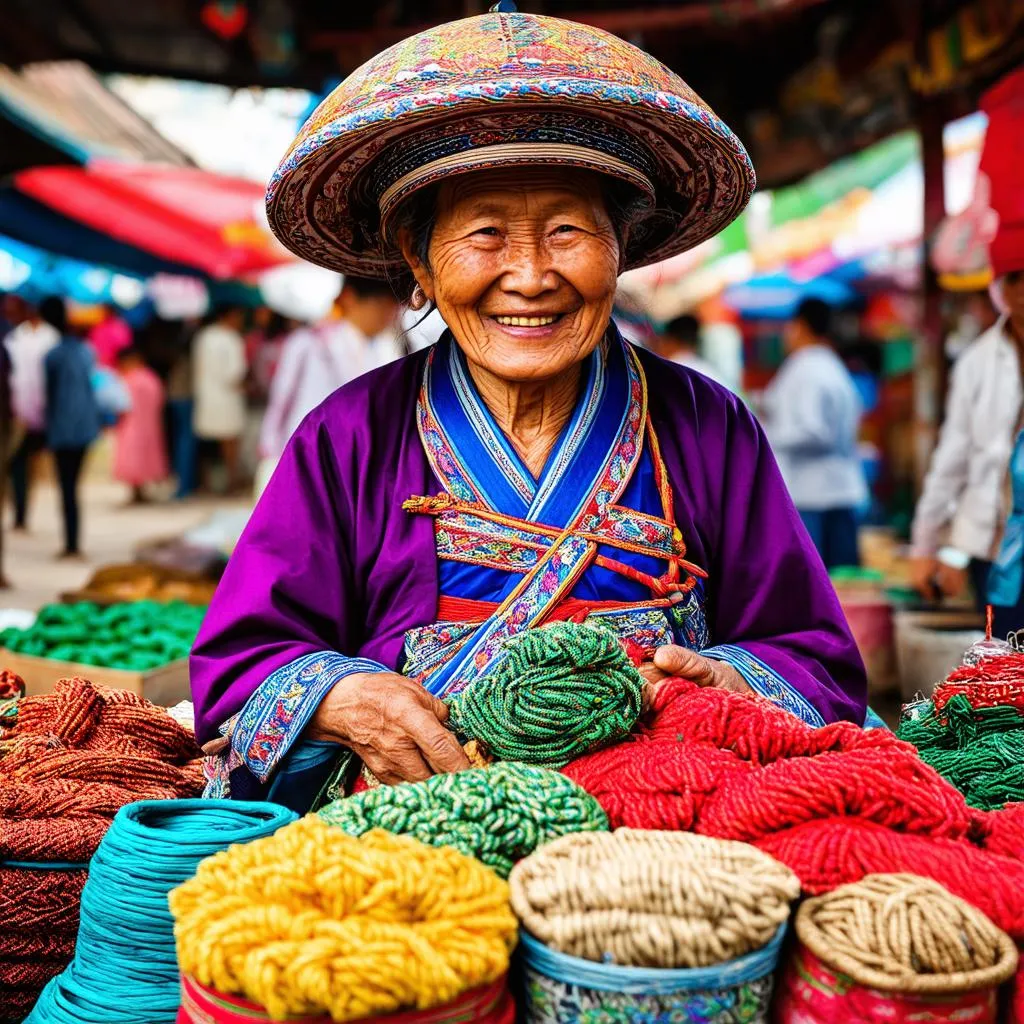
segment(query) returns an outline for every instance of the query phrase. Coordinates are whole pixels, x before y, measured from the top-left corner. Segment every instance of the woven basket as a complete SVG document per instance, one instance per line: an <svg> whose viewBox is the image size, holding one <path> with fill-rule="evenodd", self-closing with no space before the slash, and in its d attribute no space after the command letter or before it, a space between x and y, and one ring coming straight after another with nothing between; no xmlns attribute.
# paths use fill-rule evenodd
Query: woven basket
<svg viewBox="0 0 1024 1024"><path fill-rule="evenodd" d="M787 925L782 925L766 946L729 962L705 968L657 969L618 966L581 959L551 949L524 931L520 947L524 993L524 1024L577 1024L582 1021L614 1021L623 1024L647 1024L652 1021L699 1021L703 1024L733 1024L740 1019L746 1024L768 1024L774 972L779 958Z"/></svg>
<svg viewBox="0 0 1024 1024"><path fill-rule="evenodd" d="M515 1024L515 1007L507 986L507 978L503 977L490 985L472 990L445 1006L423 1011L412 1011L375 1017L351 1024L461 1024L471 1021L481 1024ZM176 1024L268 1024L272 1020L262 1007L238 997L220 994L187 976L182 976L182 1000ZM289 1024L332 1024L331 1017L289 1018Z"/></svg>

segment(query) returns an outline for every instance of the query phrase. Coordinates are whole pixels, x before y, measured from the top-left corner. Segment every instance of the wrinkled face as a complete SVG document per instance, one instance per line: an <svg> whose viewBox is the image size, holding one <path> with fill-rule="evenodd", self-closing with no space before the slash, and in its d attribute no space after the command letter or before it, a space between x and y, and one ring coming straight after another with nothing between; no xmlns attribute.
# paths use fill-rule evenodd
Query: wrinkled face
<svg viewBox="0 0 1024 1024"><path fill-rule="evenodd" d="M1010 315L1016 323L1024 323L1024 271L1015 271L1005 275L1002 281L1002 294Z"/></svg>
<svg viewBox="0 0 1024 1024"><path fill-rule="evenodd" d="M504 380L527 383L554 378L590 354L600 342L608 326L620 263L620 244L606 208L597 176L583 172L521 168L468 174L446 182L440 189L427 266L416 257L410 237L399 238L403 253L428 298L434 301L469 361Z"/></svg>

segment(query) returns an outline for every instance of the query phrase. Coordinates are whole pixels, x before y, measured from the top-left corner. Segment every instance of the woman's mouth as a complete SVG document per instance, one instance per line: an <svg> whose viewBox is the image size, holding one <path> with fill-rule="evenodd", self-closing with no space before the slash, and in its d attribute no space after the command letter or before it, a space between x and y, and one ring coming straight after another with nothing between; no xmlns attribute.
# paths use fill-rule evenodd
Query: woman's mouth
<svg viewBox="0 0 1024 1024"><path fill-rule="evenodd" d="M561 318L562 314L553 314L555 315L533 316L496 315L492 318L500 325L516 327L542 327L549 326Z"/></svg>

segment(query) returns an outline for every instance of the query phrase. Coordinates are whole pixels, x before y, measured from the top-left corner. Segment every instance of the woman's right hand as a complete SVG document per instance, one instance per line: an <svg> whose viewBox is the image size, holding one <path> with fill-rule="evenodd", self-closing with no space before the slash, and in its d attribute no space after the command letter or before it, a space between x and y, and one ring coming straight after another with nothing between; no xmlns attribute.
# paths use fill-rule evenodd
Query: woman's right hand
<svg viewBox="0 0 1024 1024"><path fill-rule="evenodd" d="M449 715L447 706L414 681L397 673L353 673L339 681L321 702L305 732L310 739L333 741L350 748L382 783L393 784L405 781L421 781L436 773L452 772L470 767L470 763L453 733L443 727Z"/></svg>
<svg viewBox="0 0 1024 1024"><path fill-rule="evenodd" d="M937 600L942 596L937 581L939 570L939 563L937 558L933 556L919 556L911 559L910 572L910 581L913 588L926 600Z"/></svg>

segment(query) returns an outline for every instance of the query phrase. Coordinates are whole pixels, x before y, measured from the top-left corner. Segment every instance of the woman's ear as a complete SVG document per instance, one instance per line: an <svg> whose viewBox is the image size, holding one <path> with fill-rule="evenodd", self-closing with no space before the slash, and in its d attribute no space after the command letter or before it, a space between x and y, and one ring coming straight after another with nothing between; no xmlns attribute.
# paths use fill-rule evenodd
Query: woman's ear
<svg viewBox="0 0 1024 1024"><path fill-rule="evenodd" d="M402 227L397 233L396 240L399 248L417 283L422 290L428 301L433 302L434 298L433 279L428 266L417 256L411 233L408 228Z"/></svg>

